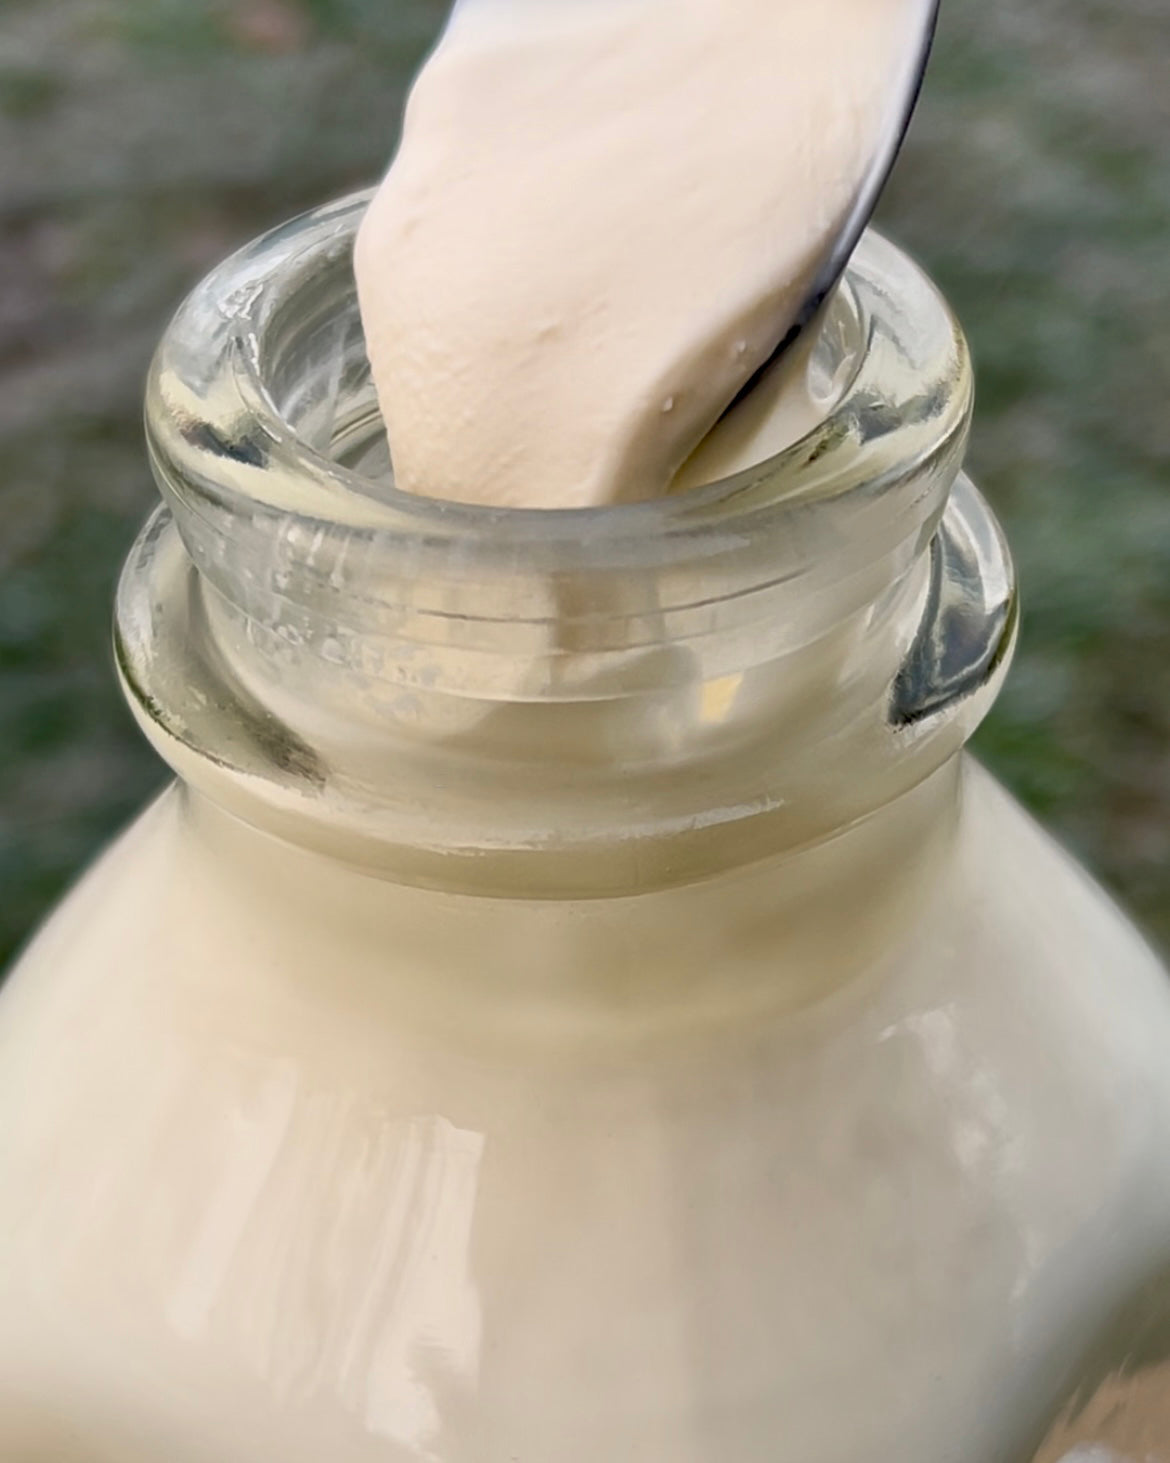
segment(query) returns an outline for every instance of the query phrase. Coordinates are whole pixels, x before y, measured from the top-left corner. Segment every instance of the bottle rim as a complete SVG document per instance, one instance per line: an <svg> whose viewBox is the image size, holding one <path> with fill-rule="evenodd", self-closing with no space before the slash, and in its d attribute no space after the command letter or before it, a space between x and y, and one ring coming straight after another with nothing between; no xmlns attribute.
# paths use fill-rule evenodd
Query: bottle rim
<svg viewBox="0 0 1170 1463"><path fill-rule="evenodd" d="M396 489L389 472L370 473L346 459L345 442L382 436L362 340L352 267L353 241L370 195L365 192L316 210L260 238L215 269L180 308L158 350L146 392L148 441L157 478L192 558L220 593L254 619L273 624L293 606L322 606L354 630L374 628L381 614L407 609L453 622L547 621L547 576L655 576L660 614L792 585L804 594L887 568L892 581L930 540L961 462L971 415L972 377L964 335L935 286L907 256L873 231L865 236L825 314L821 337L834 356L839 390L824 420L786 450L724 480L646 502L573 509L496 508L419 498ZM591 621L607 619L611 593L579 594Z"/></svg>

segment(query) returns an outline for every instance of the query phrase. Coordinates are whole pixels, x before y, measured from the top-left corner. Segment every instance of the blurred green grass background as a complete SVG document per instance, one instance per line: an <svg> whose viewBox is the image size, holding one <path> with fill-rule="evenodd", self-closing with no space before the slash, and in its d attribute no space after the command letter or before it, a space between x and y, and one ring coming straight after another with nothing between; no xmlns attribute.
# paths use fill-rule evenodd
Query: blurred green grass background
<svg viewBox="0 0 1170 1463"><path fill-rule="evenodd" d="M108 652L111 595L122 557L154 497L140 440L140 388L153 343L187 286L230 249L287 215L377 177L391 152L406 82L443 20L445 0L0 0L0 965L81 867L164 776L121 705ZM1006 522L1026 592L1023 646L1008 690L978 742L980 753L1170 948L1170 83L1170 7L1165 0L947 0L927 95L883 211L883 225L927 263L965 321L976 355L980 394L971 468Z"/></svg>

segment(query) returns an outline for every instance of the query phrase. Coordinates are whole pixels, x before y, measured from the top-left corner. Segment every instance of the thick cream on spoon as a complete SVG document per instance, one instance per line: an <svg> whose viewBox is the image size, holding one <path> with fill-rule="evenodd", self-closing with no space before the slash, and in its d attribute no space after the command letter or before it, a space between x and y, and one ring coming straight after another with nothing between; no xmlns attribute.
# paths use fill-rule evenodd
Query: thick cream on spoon
<svg viewBox="0 0 1170 1463"><path fill-rule="evenodd" d="M429 496L494 505L576 507L650 498L664 493L734 400L807 311L832 244L847 230L863 181L884 170L898 144L919 69L932 0L462 0L411 96L400 150L357 240L356 271L369 352L400 488ZM782 429L791 441L817 417L794 361ZM702 477L722 467L723 449L705 452ZM731 432L728 452L742 451L746 434Z"/></svg>

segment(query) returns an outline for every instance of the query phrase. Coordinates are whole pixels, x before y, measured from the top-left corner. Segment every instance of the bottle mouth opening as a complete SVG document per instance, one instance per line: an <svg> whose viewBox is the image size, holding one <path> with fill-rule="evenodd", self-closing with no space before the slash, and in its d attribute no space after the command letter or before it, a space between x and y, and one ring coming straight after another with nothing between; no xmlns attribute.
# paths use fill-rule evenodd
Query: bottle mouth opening
<svg viewBox="0 0 1170 1463"><path fill-rule="evenodd" d="M367 361L352 269L353 242L370 195L361 193L306 215L268 234L218 267L180 308L156 355L147 396L148 439L159 483L195 564L225 597L252 616L271 621L280 603L315 603L340 596L365 619L401 609L462 620L548 620L548 577L572 577L591 617L605 617L614 575L654 575L658 612L694 607L798 582L805 596L822 582L840 585L895 556L919 553L937 524L960 461L970 414L971 386L966 344L946 305L925 275L891 244L872 232L863 239L825 315L813 362L830 402L824 419L798 443L733 477L648 502L578 509L491 508L415 497L395 488Z"/></svg>

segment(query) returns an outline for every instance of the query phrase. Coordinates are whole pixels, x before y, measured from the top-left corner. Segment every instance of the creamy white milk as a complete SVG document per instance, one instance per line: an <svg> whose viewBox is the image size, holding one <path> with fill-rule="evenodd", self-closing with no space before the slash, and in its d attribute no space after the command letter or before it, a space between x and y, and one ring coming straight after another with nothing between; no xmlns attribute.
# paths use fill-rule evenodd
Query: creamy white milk
<svg viewBox="0 0 1170 1463"><path fill-rule="evenodd" d="M369 351L400 487L430 496L501 505L572 507L652 497L666 492L678 470L797 321L824 262L825 241L841 232L864 180L884 170L898 141L922 53L929 0L480 0L463 0L410 97L401 149L358 237L356 268ZM791 441L816 418L816 408L790 409L777 431ZM738 459L709 451L700 474L716 474Z"/></svg>
<svg viewBox="0 0 1170 1463"><path fill-rule="evenodd" d="M810 1463L996 1463L1025 1456L1085 1332L1154 1262L1170 1222L1170 1016L1163 972L1103 898L982 774L969 768L960 814L954 769L865 827L797 860L638 900L574 902L478 899L405 888L249 829L200 798L168 794L94 872L31 951L0 1006L0 1449L6 1463L492 1463L515 1456L550 1463L773 1463L779 1453Z"/></svg>

